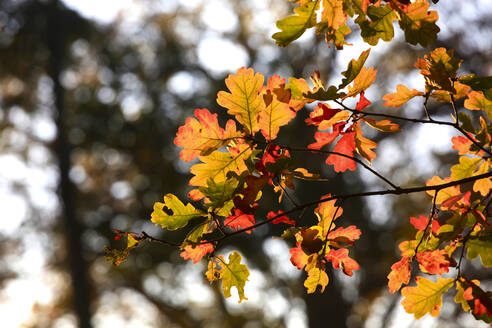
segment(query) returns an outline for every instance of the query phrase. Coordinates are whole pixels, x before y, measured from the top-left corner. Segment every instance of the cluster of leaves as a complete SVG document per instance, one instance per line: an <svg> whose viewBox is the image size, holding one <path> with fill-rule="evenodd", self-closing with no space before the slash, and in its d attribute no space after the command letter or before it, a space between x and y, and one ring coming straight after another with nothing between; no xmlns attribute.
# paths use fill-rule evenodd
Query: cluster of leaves
<svg viewBox="0 0 492 328"><path fill-rule="evenodd" d="M184 203L173 194L164 195L164 201L155 203L151 218L152 222L168 231L186 229L190 232L180 244L156 239L145 233L139 234L117 231L117 238L128 236L127 246L123 251L107 249L107 257L115 266L125 260L130 250L146 240L156 241L180 248L182 257L195 263L207 257L208 267L205 275L209 282L221 281L224 297L231 297L231 288L236 288L240 302L247 299L244 290L250 272L237 251L230 253L227 260L219 253L222 240L241 233L249 234L263 224L284 224L286 228L280 237L294 242L290 251L292 264L308 274L304 284L309 294L315 292L319 286L322 293L328 283L328 263L350 277L360 265L349 256L349 249L362 234L356 226L336 226L341 220L343 201L349 198L389 194L401 194L427 191L432 198L431 215L410 219L417 231L415 239L400 242L401 259L391 267L388 285L391 293L401 290L405 310L419 318L428 313L435 316L439 315L443 295L453 286L458 290L454 300L478 319L490 323L492 319L492 292L481 289L480 282L462 274L462 262L480 257L482 265L487 268L492 265L492 232L488 208L492 200L491 162L492 126L492 77L458 76L461 60L455 59L452 50L437 48L414 63L426 82L422 91L398 84L395 92L384 96L385 106L399 107L415 97L422 97L426 119L414 119L370 111L371 102L365 96L365 92L375 81L377 69L364 66L371 50L363 51L357 59L351 60L338 85L325 86L317 71L311 78L311 87L305 79L291 77L287 80L275 75L267 79L250 68L241 68L225 80L228 91L218 92L217 102L232 117L221 128L217 115L206 109L199 109L179 128L174 143L181 148L180 158L187 162L196 161L191 168L190 191L187 196L193 203ZM397 0L378 1L360 0L301 0L296 2L295 14L276 23L281 31L273 36L279 45L285 46L300 36L307 28L314 27L339 49L346 43L344 37L351 31L346 24L347 17L355 17L364 40L373 46L380 38L387 42L393 38L393 20L398 20L408 43L426 45L434 41L439 28L435 24L438 16L435 11L428 11L429 3L424 0L409 1ZM428 180L426 186L401 188L370 167L378 144L363 136L363 131L371 128L383 132L397 132L400 127L393 120L452 126L460 135L452 138L454 149L458 151L459 163L451 167L451 175L443 179L436 176ZM326 162L336 173L363 167L389 185L391 189L346 195L328 195L308 204L296 204L288 194L295 189L294 180L322 180L320 176L296 165L295 154L304 152L313 152L326 155ZM280 145L277 140L281 128L289 124L306 105L317 101L305 122L307 126L315 126L314 142L304 147ZM268 187L278 194L278 209L272 210L262 219L256 214L263 193ZM439 121L432 118L427 109L429 99L450 105L451 121ZM310 206L314 206L315 226L302 226L291 215ZM418 270L427 275L439 275L436 281L414 274ZM468 111L480 112L478 125ZM464 110L459 110L456 101L464 97ZM352 98L356 98L352 107L346 104ZM402 287L411 283L413 277L417 285ZM457 273L452 277L450 267ZM283 208L290 200L290 208ZM318 11L322 20L316 20ZM412 271L413 264L419 268Z"/></svg>
<svg viewBox="0 0 492 328"><path fill-rule="evenodd" d="M492 181L489 177L474 181L471 190L463 190L461 185L426 191L433 199L433 206L429 216L412 217L410 221L417 231L415 239L401 242L399 246L402 259L394 264L388 277L388 285L391 293L398 291L402 285L409 284L411 277L411 264L416 261L421 272L430 275L443 275L448 273L450 267L457 267L457 275L453 278L438 278L436 282L420 276L415 277L418 286L404 287L401 291L404 298L402 304L407 312L412 313L417 319L428 313L435 317L439 314L443 295L454 285L457 291L455 301L462 304L463 310L471 312L475 317L488 323L492 322L492 292L485 292L479 286L480 282L463 276L460 269L464 253L470 261L480 256L482 266L492 267L492 228L487 217ZM457 77L460 61L453 58L453 52L439 47L423 58L419 58L415 65L426 80L425 92L410 89L403 85L397 86L397 92L384 97L387 106L399 106L416 96L431 97L440 102L446 102L454 105L454 100L465 97L464 107L469 110L480 110L489 117L492 112L492 103L483 91L491 91L478 82L486 80L469 76ZM480 129L475 129L468 113L462 112L455 117L456 127L463 129L467 137L457 136L452 138L453 146L460 156L459 163L451 167L451 176L443 179L435 176L427 181L428 186L442 185L447 182L461 180L489 172L490 164L490 153L485 151L490 150L492 125L488 124L484 116L480 117ZM459 257L458 263L454 257ZM472 87L478 90L473 92Z"/></svg>
<svg viewBox="0 0 492 328"><path fill-rule="evenodd" d="M376 45L380 39L384 41L391 41L394 36L393 22L398 21L400 28L404 31L406 42L415 45L419 44L425 47L435 42L440 29L436 24L438 12L429 10L430 3L426 0L419 0L412 2L408 0L380 0L376 1L366 0L290 0L298 5L294 10L295 14L278 21L277 26L281 31L274 34L273 37L279 46L286 46L298 38L308 29L314 27L318 34L324 33L327 43L333 43L337 49L343 49L343 45L349 45L344 38L352 32L347 21L348 17L353 18L355 23L359 26L363 40L371 45Z"/></svg>

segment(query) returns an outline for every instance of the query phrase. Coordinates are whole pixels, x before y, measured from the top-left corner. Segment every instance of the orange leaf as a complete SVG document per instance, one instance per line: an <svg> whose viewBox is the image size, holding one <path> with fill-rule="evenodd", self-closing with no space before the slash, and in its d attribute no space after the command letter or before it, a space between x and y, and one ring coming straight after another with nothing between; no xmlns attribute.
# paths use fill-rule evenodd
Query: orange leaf
<svg viewBox="0 0 492 328"><path fill-rule="evenodd" d="M416 258L420 265L420 269L424 272L431 274L436 274L441 275L445 273L449 272L449 267L450 263L449 258L445 250L441 250L437 250L424 252L425 253L417 253Z"/></svg>
<svg viewBox="0 0 492 328"><path fill-rule="evenodd" d="M464 103L464 107L470 110L481 110L488 111L492 110L492 101L489 100L485 98L483 92L472 91L468 94L468 98L467 98Z"/></svg>
<svg viewBox="0 0 492 328"><path fill-rule="evenodd" d="M383 120L377 121L373 119L363 118L362 120L366 123L373 128L383 132L395 132L400 130L400 128L398 124L394 123L389 120Z"/></svg>
<svg viewBox="0 0 492 328"><path fill-rule="evenodd" d="M454 196L461 194L459 186L453 186L451 187L445 188L440 190L437 194L436 204L440 204L444 201ZM437 176L435 176L428 180L427 179L426 185L429 186L433 186L447 183L452 181L450 177L443 179ZM434 190L428 190L430 191L426 191L430 196L434 196L435 192Z"/></svg>
<svg viewBox="0 0 492 328"><path fill-rule="evenodd" d="M388 285L390 293L394 293L399 290L402 284L408 284L410 279L411 273L411 266L409 262L409 257L402 257L402 259L391 266L391 272L387 275L388 281Z"/></svg>
<svg viewBox="0 0 492 328"><path fill-rule="evenodd" d="M366 90L375 81L377 70L372 67L368 69L363 66L360 72L354 80L353 85L348 87L349 92L344 98L355 96Z"/></svg>
<svg viewBox="0 0 492 328"><path fill-rule="evenodd" d="M205 244L200 244L195 246L191 245L189 245L185 246L184 251L180 253L180 256L184 258L185 260L190 259L191 259L193 263L197 263L198 262L208 253L210 253L214 251L214 246L210 243L203 243Z"/></svg>
<svg viewBox="0 0 492 328"><path fill-rule="evenodd" d="M290 252L291 256L290 260L292 264L298 268L298 270L300 270L304 268L308 261L309 256L301 249L300 244L299 243L296 248L291 248L289 252Z"/></svg>
<svg viewBox="0 0 492 328"><path fill-rule="evenodd" d="M224 220L224 225L232 228L236 230L243 229L253 226L256 222L253 214L246 214L239 209L235 208L234 210L233 208L233 214L228 217ZM247 230L246 233L249 234L251 233L251 230Z"/></svg>
<svg viewBox="0 0 492 328"><path fill-rule="evenodd" d="M358 153L370 164L371 164L371 160L375 158L376 154L371 150L377 147L377 143L373 142L373 141L362 136L362 131L358 123L354 125L355 135L355 142L357 153Z"/></svg>
<svg viewBox="0 0 492 328"><path fill-rule="evenodd" d="M425 94L415 89L410 90L406 85L398 84L396 87L396 92L392 94L387 94L381 99L385 100L384 106L390 106L399 107L407 102L413 98L417 96L422 96Z"/></svg>
<svg viewBox="0 0 492 328"><path fill-rule="evenodd" d="M337 250L331 249L325 257L327 261L331 261L334 268L337 269L341 269L346 275L351 276L353 275L353 270L359 270L359 264L354 260L348 256L349 251L345 247Z"/></svg>
<svg viewBox="0 0 492 328"><path fill-rule="evenodd" d="M233 138L243 136L241 132L236 131L236 125L232 119L227 122L225 131L218 125L217 114L212 114L206 109L195 109L195 116L199 119L191 118L187 118L185 125L179 128L174 143L178 146L183 147L180 153L180 159L188 162L193 160L200 155L208 155L213 151L229 143Z"/></svg>

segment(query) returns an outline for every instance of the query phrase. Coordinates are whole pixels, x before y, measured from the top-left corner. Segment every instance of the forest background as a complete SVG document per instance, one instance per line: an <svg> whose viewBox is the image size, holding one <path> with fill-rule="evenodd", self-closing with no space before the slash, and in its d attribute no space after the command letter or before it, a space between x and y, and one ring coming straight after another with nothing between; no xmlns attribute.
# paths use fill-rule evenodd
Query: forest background
<svg viewBox="0 0 492 328"><path fill-rule="evenodd" d="M306 295L302 275L289 261L288 245L269 236L271 227L230 241L230 246L241 251L250 266L249 301L239 306L235 300L224 300L218 290L202 282L202 266L185 263L176 249L151 244L132 253L129 260L115 270L103 258L104 245L114 244L112 229L143 231L158 236L163 233L148 220L153 204L169 191L185 196L188 167L177 161L179 150L172 143L177 129L196 107L217 111L216 92L225 89L224 77L244 65L268 75L307 77L319 69L324 80L335 79L348 62L366 48L355 33L342 56L314 34L308 34L285 49L279 49L270 37L276 30L274 22L292 9L283 1L160 1L138 0L127 2L128 8L115 15L116 9L99 9L110 16L95 19L88 10L77 10L77 1L3 1L0 6L0 203L2 207L0 277L0 312L8 327L74 327L80 322L81 327L169 327L325 327L327 320L336 327L402 327L402 321L413 327L477 327L478 323L449 302L438 319L415 321L399 307L399 296L386 292L386 276L398 255L395 245L412 234L408 218L428 211L423 194L396 198L383 196L354 202L343 211L364 233L354 253L362 268L353 281L336 274L323 294ZM411 126L394 136L372 136L381 145L374 166L401 181L420 185L435 173L446 176L458 157L450 148L450 130L433 126ZM440 14L438 46L453 48L466 70L481 76L492 75L491 2L441 1L436 7ZM398 33L392 43L379 43L367 63L378 68L377 87L367 95L378 100L403 79L409 87L419 82L412 63L430 50L407 45ZM300 201L309 201L329 192L375 190L380 182L361 171L336 176L320 159L312 167L332 178L329 184L320 183L314 188L295 190ZM296 135L296 125L288 132L307 144L312 136ZM420 105L412 102L404 111L410 113ZM436 105L430 109L438 117L441 109Z"/></svg>

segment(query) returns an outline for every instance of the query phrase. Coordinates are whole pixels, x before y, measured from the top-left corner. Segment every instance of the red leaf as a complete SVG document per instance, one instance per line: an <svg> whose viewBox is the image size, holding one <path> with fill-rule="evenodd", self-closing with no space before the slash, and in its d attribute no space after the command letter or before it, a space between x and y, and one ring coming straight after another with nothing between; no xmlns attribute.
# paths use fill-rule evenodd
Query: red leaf
<svg viewBox="0 0 492 328"><path fill-rule="evenodd" d="M271 177L273 174L267 170L266 165L268 163L272 163L272 164L276 163L278 159L283 158L289 158L290 154L288 151L273 143L269 143L266 148L261 159L255 164L255 168L263 175Z"/></svg>
<svg viewBox="0 0 492 328"><path fill-rule="evenodd" d="M180 253L180 256L184 258L185 260L190 259L191 259L193 263L197 263L198 262L208 253L210 253L214 251L214 246L210 243L203 243L205 244L200 244L195 246L191 245L189 245L185 246L184 251Z"/></svg>
<svg viewBox="0 0 492 328"><path fill-rule="evenodd" d="M225 219L224 224L224 225L232 228L236 230L243 229L253 226L256 222L253 214L246 214L239 209L235 208L234 210L233 208L233 215L230 216ZM250 234L252 230L249 230L245 232L249 234Z"/></svg>
<svg viewBox="0 0 492 328"><path fill-rule="evenodd" d="M415 217L411 217L410 220L411 224L418 230L420 231L424 231L428 223L428 217L421 215L421 216L417 218Z"/></svg>
<svg viewBox="0 0 492 328"><path fill-rule="evenodd" d="M411 266L408 257L402 257L402 259L391 266L391 272L387 275L388 281L388 286L390 290L390 293L394 293L399 290L402 284L408 284L410 279L411 273Z"/></svg>
<svg viewBox="0 0 492 328"><path fill-rule="evenodd" d="M298 244L296 248L291 248L289 252L290 252L291 256L290 260L292 264L298 268L298 270L302 270L307 263L309 257L301 248L299 244Z"/></svg>
<svg viewBox="0 0 492 328"><path fill-rule="evenodd" d="M363 90L360 94L360 98L356 105L356 110L361 111L366 107L370 105L372 103L364 96L364 92Z"/></svg>
<svg viewBox="0 0 492 328"><path fill-rule="evenodd" d="M335 146L334 151L343 154L353 157L353 153L355 150L355 132L351 132L349 133L345 133ZM343 172L347 170L356 170L356 162L349 158L342 156L332 154L327 158L326 163L334 165L334 170L337 172Z"/></svg>
<svg viewBox="0 0 492 328"><path fill-rule="evenodd" d="M345 247L337 250L331 249L325 257L327 261L331 261L334 268L339 269L341 268L346 275L351 276L353 275L353 270L359 270L359 264L354 260L348 256L349 251Z"/></svg>
<svg viewBox="0 0 492 328"><path fill-rule="evenodd" d="M295 221L291 220L285 215L283 215L273 220L272 223L275 224L284 223L288 224L295 225ZM274 217L283 213L284 212L280 210L276 213L273 211L268 212L267 217L269 219L273 218Z"/></svg>
<svg viewBox="0 0 492 328"><path fill-rule="evenodd" d="M304 121L308 124L314 125L318 126L324 120L328 120L332 118L336 113L340 111L340 109L335 109L331 108L326 104L322 103L318 103L318 106L310 113L310 117Z"/></svg>
<svg viewBox="0 0 492 328"><path fill-rule="evenodd" d="M436 274L441 275L445 273L449 272L449 267L450 263L449 258L445 250L438 250L433 251L429 251L422 253L417 253L416 258L420 265L421 270L430 274Z"/></svg>
<svg viewBox="0 0 492 328"><path fill-rule="evenodd" d="M326 145L331 143L337 138L341 131L345 123L338 123L334 125L333 126L333 132L316 132L314 136L316 141L316 142L309 145L308 146L309 149L315 149L319 150L325 146Z"/></svg>

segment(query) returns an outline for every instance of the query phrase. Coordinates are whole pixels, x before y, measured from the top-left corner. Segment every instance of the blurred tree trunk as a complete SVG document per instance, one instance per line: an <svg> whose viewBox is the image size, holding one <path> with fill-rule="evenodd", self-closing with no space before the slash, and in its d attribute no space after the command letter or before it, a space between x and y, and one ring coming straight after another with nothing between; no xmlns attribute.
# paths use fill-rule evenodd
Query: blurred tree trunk
<svg viewBox="0 0 492 328"><path fill-rule="evenodd" d="M91 288L87 273L87 263L84 258L81 238L83 228L76 216L74 193L74 187L69 178L71 147L67 139L66 112L64 105L64 89L60 81L60 75L62 71L65 54L64 46L66 37L63 24L62 15L58 0L54 0L46 7L46 16L47 20L46 31L47 44L50 54L48 73L53 83L54 111L57 134L55 142L55 155L57 159L59 171L59 187L58 191L61 209L60 219L65 231L69 270L72 282L72 303L81 328L91 328L90 303L90 294Z"/></svg>

